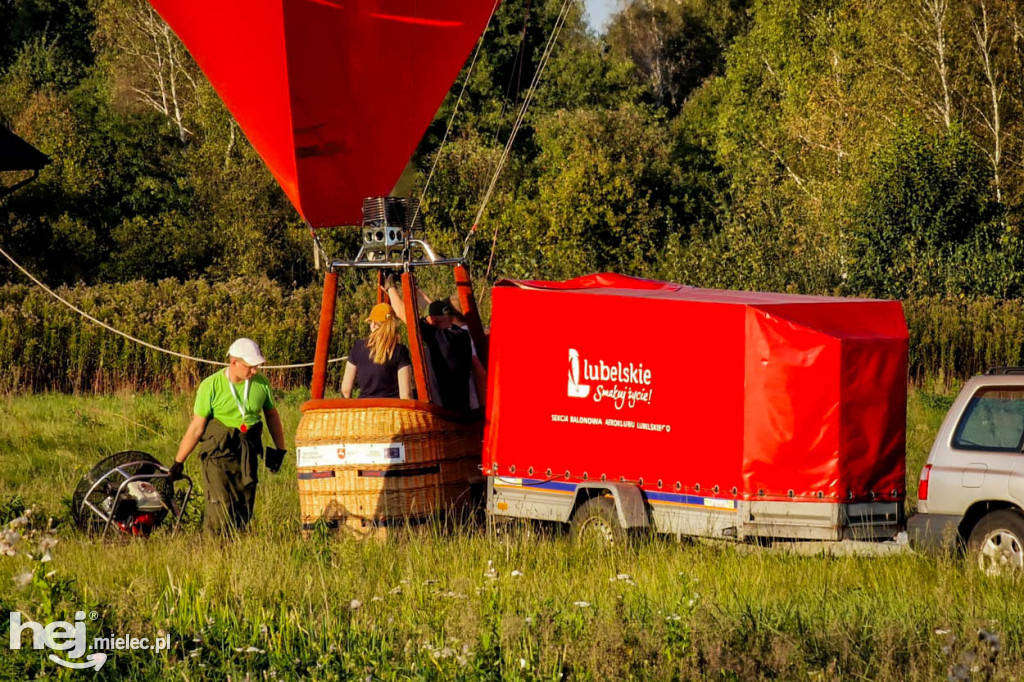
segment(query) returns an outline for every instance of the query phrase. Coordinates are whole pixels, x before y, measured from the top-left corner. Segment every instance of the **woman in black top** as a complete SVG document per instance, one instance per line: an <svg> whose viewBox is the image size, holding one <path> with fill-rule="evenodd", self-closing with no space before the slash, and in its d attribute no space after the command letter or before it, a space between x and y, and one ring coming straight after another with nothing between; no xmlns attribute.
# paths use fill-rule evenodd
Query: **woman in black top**
<svg viewBox="0 0 1024 682"><path fill-rule="evenodd" d="M345 398L351 398L354 385L358 381L360 398L393 398L410 399L412 390L412 370L410 354L406 346L398 342L398 328L394 311L388 303L378 303L372 310L368 320L371 329L369 337L355 342L348 356L342 384L342 393Z"/></svg>

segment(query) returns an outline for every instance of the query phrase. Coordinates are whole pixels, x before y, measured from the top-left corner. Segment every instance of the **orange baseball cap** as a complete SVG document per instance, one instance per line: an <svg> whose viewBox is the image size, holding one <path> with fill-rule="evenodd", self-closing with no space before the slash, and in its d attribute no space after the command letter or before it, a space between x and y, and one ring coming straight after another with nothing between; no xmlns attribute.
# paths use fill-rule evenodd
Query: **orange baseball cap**
<svg viewBox="0 0 1024 682"><path fill-rule="evenodd" d="M371 321L379 323L383 323L390 317L394 317L394 312L391 306L387 303L382 303L377 304L373 307L369 316L366 321L369 322Z"/></svg>

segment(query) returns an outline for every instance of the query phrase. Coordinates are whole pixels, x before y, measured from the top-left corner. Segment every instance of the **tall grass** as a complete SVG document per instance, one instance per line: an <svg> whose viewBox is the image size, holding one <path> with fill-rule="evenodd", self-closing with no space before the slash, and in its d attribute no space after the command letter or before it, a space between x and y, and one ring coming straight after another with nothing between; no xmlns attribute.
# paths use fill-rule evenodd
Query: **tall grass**
<svg viewBox="0 0 1024 682"><path fill-rule="evenodd" d="M736 544L645 539L632 546L604 550L526 525L491 534L472 526L399 532L385 541L358 542L324 533L301 539L293 459L276 476L262 473L255 526L233 542L212 541L199 534L199 501L178 536L161 532L146 541L96 541L75 533L67 520L66 499L81 473L111 451L137 447L168 461L188 420L188 397L168 394L78 398L61 395L8 396L0 404L0 499L15 514L32 506L34 535L15 558L0 556L0 613L14 608L39 621L72 617L76 610L96 611L100 620L88 623L90 637L112 632L144 637L169 632L174 643L168 653L114 651L97 679L373 679L604 680L608 679L751 680L943 680L961 664L976 679L1020 679L1024 672L1024 603L1019 598L1020 580L987 578L961 560L907 555L879 557L798 556ZM915 479L943 410L942 399L911 391L909 475ZM58 669L39 651L24 649L0 655L0 679L92 675ZM281 399L286 431L293 434L303 393L294 391ZM52 562L39 563L36 543L49 532L60 538ZM1000 651L990 664L991 646L978 638L979 629L998 637ZM197 462L190 460L186 470L199 479ZM16 584L28 571L34 579L22 588ZM5 619L0 620L0 643L7 640Z"/></svg>

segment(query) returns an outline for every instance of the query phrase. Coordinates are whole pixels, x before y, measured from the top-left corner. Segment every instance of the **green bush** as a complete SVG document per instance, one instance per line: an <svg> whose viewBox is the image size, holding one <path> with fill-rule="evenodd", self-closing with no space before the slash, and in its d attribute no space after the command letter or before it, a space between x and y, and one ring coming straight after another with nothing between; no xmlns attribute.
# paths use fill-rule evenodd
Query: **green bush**
<svg viewBox="0 0 1024 682"><path fill-rule="evenodd" d="M161 348L201 358L223 361L228 346L237 336L250 336L259 342L270 365L311 362L315 349L321 294L317 286L288 290L267 279L251 280L237 279L215 284L203 280L146 282L61 288L58 293L74 305L115 328ZM106 391L124 389L188 388L215 369L211 365L185 360L144 347L88 321L41 290L27 286L9 285L0 288L0 368L0 390ZM343 355L361 329L360 324L372 302L372 288L355 282L339 295L331 356ZM311 369L269 371L275 384L286 388L309 383ZM328 376L336 384L341 374L335 369Z"/></svg>
<svg viewBox="0 0 1024 682"><path fill-rule="evenodd" d="M912 380L931 378L946 383L982 372L992 366L1012 366L1024 364L1024 300L1018 299L1005 300L988 297L953 299L927 297L903 303L910 333L910 370Z"/></svg>

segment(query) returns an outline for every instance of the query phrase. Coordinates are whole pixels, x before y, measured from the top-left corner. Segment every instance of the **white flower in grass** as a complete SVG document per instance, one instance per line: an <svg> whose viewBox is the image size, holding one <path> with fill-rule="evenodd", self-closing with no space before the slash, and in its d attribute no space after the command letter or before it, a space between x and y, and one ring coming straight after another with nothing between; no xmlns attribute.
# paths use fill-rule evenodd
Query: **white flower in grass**
<svg viewBox="0 0 1024 682"><path fill-rule="evenodd" d="M577 601L573 602L574 605L580 608L587 608L591 606L590 602L584 601Z"/></svg>
<svg viewBox="0 0 1024 682"><path fill-rule="evenodd" d="M526 659L520 657L519 661L520 669L525 669L527 663Z"/></svg>
<svg viewBox="0 0 1024 682"><path fill-rule="evenodd" d="M189 656L192 658L198 658L200 654L200 650L195 650L191 652L190 652Z"/></svg>
<svg viewBox="0 0 1024 682"><path fill-rule="evenodd" d="M9 524L9 529L16 529L20 527L27 527L30 522L29 515L27 512L26 514L16 518L12 520Z"/></svg>
<svg viewBox="0 0 1024 682"><path fill-rule="evenodd" d="M493 562L490 560L488 560L488 565L487 569L484 574L484 577L492 580L497 579L498 575L498 571L493 567Z"/></svg>
<svg viewBox="0 0 1024 682"><path fill-rule="evenodd" d="M371 602L379 602L383 601L383 597L376 595L371 598Z"/></svg>
<svg viewBox="0 0 1024 682"><path fill-rule="evenodd" d="M533 617L528 615L525 619L525 623L528 625L532 625L533 623Z"/></svg>
<svg viewBox="0 0 1024 682"><path fill-rule="evenodd" d="M935 630L934 629L934 634L940 636L942 636L947 635L951 633L950 629L943 628L939 628Z"/></svg>
<svg viewBox="0 0 1024 682"><path fill-rule="evenodd" d="M359 609L363 606L363 602L357 599L352 599L349 604L349 608L351 611L355 611Z"/></svg>
<svg viewBox="0 0 1024 682"><path fill-rule="evenodd" d="M33 576L33 572L25 572L13 577L13 580L18 587L26 587L32 580Z"/></svg>
<svg viewBox="0 0 1024 682"><path fill-rule="evenodd" d="M676 614L671 614L667 616L666 616L665 620L670 621L677 622L681 620L680 616Z"/></svg>
<svg viewBox="0 0 1024 682"><path fill-rule="evenodd" d="M12 546L4 542L0 541L0 556L8 556L12 557L17 555L17 550Z"/></svg>
<svg viewBox="0 0 1024 682"><path fill-rule="evenodd" d="M58 543L58 539L48 536L41 538L39 545L39 550L45 552L55 547Z"/></svg>
<svg viewBox="0 0 1024 682"><path fill-rule="evenodd" d="M16 545L21 539L21 534L15 530L5 530L0 533L0 542L2 542L11 545Z"/></svg>
<svg viewBox="0 0 1024 682"><path fill-rule="evenodd" d="M522 571L517 570L513 570L510 575L513 577L521 577L524 575Z"/></svg>

